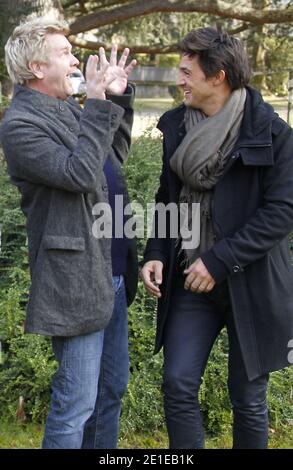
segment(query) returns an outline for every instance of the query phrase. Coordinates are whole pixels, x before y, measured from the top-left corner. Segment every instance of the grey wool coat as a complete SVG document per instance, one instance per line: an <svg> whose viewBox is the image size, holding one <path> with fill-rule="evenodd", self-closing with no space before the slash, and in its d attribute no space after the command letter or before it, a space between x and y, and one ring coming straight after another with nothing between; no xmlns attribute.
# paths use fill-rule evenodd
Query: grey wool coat
<svg viewBox="0 0 293 470"><path fill-rule="evenodd" d="M93 224L96 219L91 210L97 202L108 202L108 188L102 166L109 157L124 188L124 204L129 202L125 185L120 167L127 155L130 143L130 135L133 119L133 104L134 90L129 84L126 93L106 100L87 99L83 110L73 98L60 100L22 86L16 86L13 100L2 121L0 136L11 179L21 193L21 207L27 218L27 226L31 283L25 327L26 332L55 336L71 336L85 334L105 328L110 320L113 309L114 297L112 282L111 239L94 237L92 231ZM137 263L135 241L130 241L127 272L125 279L128 303L134 299L137 281Z"/></svg>

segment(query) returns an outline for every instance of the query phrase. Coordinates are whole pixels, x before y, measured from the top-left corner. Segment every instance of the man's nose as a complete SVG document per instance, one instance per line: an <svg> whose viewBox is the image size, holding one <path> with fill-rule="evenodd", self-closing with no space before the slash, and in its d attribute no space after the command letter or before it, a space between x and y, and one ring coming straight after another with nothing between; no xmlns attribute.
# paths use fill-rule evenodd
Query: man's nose
<svg viewBox="0 0 293 470"><path fill-rule="evenodd" d="M179 76L176 81L176 85L179 86L183 86L185 82L184 81L183 77L181 77Z"/></svg>
<svg viewBox="0 0 293 470"><path fill-rule="evenodd" d="M72 65L76 66L79 65L79 60L72 54L71 66Z"/></svg>

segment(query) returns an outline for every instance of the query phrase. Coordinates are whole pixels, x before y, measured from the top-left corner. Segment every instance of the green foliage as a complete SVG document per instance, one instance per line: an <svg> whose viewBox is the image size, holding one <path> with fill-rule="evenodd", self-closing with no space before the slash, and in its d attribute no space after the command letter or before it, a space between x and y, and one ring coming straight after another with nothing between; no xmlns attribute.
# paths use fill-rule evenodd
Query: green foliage
<svg viewBox="0 0 293 470"><path fill-rule="evenodd" d="M270 379L268 389L269 417L271 428L278 429L285 428L289 425L293 426L293 415L292 411L293 407L293 368L290 367L283 370L275 372L270 375Z"/></svg>
<svg viewBox="0 0 293 470"><path fill-rule="evenodd" d="M43 427L42 425L29 422L25 422L17 423L7 419L3 420L2 417L0 424L0 449L33 449L40 448L43 435Z"/></svg>
<svg viewBox="0 0 293 470"><path fill-rule="evenodd" d="M20 397L24 397L24 411L27 418L35 422L40 422L44 420L47 414L50 401L50 385L51 377L57 367L53 360L50 342L43 337L34 335L30 336L23 334L13 338L9 342L9 354L1 369L0 376L0 385L1 389L0 408L2 415L14 418L17 414L18 405Z"/></svg>
<svg viewBox="0 0 293 470"><path fill-rule="evenodd" d="M158 12L145 16L137 17L121 22L99 28L98 37L99 41L109 42L109 39L126 44L147 45L152 46L152 45L175 44L192 29L206 25L209 21L208 15L204 15L196 13L164 13Z"/></svg>
<svg viewBox="0 0 293 470"><path fill-rule="evenodd" d="M1 81L8 76L4 62L4 48L5 44L13 29L25 16L37 11L39 7L39 0L23 0L21 1L6 1L2 3L0 10L0 79Z"/></svg>
<svg viewBox="0 0 293 470"><path fill-rule="evenodd" d="M19 266L19 267L27 265L26 248L25 220L23 215L19 206L19 195L15 188L10 184L5 163L2 155L0 152L0 185L1 189L0 198L0 219L1 239L0 264L0 287L4 285L9 275L9 271L12 266Z"/></svg>
<svg viewBox="0 0 293 470"><path fill-rule="evenodd" d="M9 181L5 164L3 158L0 158L0 184L1 188L0 201L0 220L2 235L2 243L0 257L0 335L1 347L0 370L0 415L15 416L20 396L25 399L25 414L33 420L40 420L45 417L50 399L49 385L55 366L52 356L50 341L46 338L33 335L24 335L23 328L25 316L25 306L27 301L30 281L28 266L25 227L25 219L19 207L19 193Z"/></svg>
<svg viewBox="0 0 293 470"><path fill-rule="evenodd" d="M220 335L211 353L203 379L200 391L200 402L205 424L205 428L210 435L217 435L221 433L225 433L230 429L232 416L230 403L227 391L227 374L228 344L227 335L224 330Z"/></svg>
<svg viewBox="0 0 293 470"><path fill-rule="evenodd" d="M128 185L129 192L132 203L138 203L145 209L147 208L147 204L154 201L155 192L158 187L159 181L159 176L162 164L161 155L161 139L153 139L150 134L151 130L147 130L143 136L136 140L132 147L125 169L125 175ZM138 239L139 258L141 260L147 234L145 233L145 239ZM135 212L135 204L134 206L134 214Z"/></svg>
<svg viewBox="0 0 293 470"><path fill-rule="evenodd" d="M148 202L153 202L155 193L159 183L159 177L162 165L161 154L162 144L159 138L155 139L151 138L151 129L149 129L140 138L136 140L132 146L128 160L125 169L125 174L131 199L140 202L144 207Z"/></svg>
<svg viewBox="0 0 293 470"><path fill-rule="evenodd" d="M150 361L146 361L145 365L139 370L132 370L127 392L123 400L122 415L120 429L120 434L122 438L126 436L133 435L139 432L147 432L150 430L159 430L164 424L162 398L160 387L160 378L155 376L159 374L161 367L161 362L157 357Z"/></svg>
<svg viewBox="0 0 293 470"><path fill-rule="evenodd" d="M171 53L169 54L161 54L157 56L157 66L160 67L177 67L179 62L179 54Z"/></svg>
<svg viewBox="0 0 293 470"><path fill-rule="evenodd" d="M27 270L15 266L9 270L8 281L9 287L1 288L0 313L0 325L2 352L0 371L0 415L5 416L15 417L20 396L24 398L26 416L35 421L42 420L46 416L50 399L49 386L52 374L55 368L49 339L40 336L24 334L23 327L25 317L24 308L27 298L29 283L29 276Z"/></svg>
<svg viewBox="0 0 293 470"><path fill-rule="evenodd" d="M267 83L269 91L270 91L280 96L288 96L288 90L289 68L293 69L293 39L291 34L286 37L278 37L267 35L264 44L266 48L266 62L267 68L272 72L267 75Z"/></svg>
<svg viewBox="0 0 293 470"><path fill-rule="evenodd" d="M161 355L153 356L155 333L156 301L148 296L140 281L136 298L129 310L129 346L131 374L127 393L123 401L123 409L121 423L121 433L122 437L144 430L157 429L161 427L163 423L162 398L160 389L162 360ZM158 186L159 177L161 166L161 139L151 139L149 131L134 143L125 169L125 173L131 198L146 209L148 203L153 202L155 191ZM142 256L145 239L140 239L138 243L140 260Z"/></svg>

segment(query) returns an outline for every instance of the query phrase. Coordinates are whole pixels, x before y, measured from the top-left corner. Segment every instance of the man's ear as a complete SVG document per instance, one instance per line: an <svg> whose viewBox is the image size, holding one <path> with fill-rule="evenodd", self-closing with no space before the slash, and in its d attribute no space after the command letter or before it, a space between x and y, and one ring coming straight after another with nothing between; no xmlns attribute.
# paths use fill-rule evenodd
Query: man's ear
<svg viewBox="0 0 293 470"><path fill-rule="evenodd" d="M225 71L221 69L222 70L219 70L213 78L213 82L215 86L221 85L225 80L226 79L226 75Z"/></svg>
<svg viewBox="0 0 293 470"><path fill-rule="evenodd" d="M44 77L44 72L43 70L44 64L40 62L36 61L33 61L29 62L29 68L36 78L41 79L45 78Z"/></svg>

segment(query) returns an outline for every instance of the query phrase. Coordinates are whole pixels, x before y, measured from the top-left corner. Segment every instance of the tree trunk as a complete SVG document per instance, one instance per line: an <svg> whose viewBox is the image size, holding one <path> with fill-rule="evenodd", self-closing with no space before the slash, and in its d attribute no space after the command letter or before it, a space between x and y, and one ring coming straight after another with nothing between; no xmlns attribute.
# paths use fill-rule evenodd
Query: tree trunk
<svg viewBox="0 0 293 470"><path fill-rule="evenodd" d="M4 65L4 46L13 29L23 19L28 15L34 12L40 15L51 14L60 15L62 12L61 4L59 0L0 0L0 78L2 85L2 92L4 96L8 96L11 90L11 84L8 78L5 66Z"/></svg>
<svg viewBox="0 0 293 470"><path fill-rule="evenodd" d="M252 79L252 84L258 89L263 91L268 89L266 78L266 60L265 62L266 52L263 43L265 35L266 25L257 25L254 29L250 40L252 56L251 61L252 68L256 73ZM262 10L268 6L270 2L269 0L252 0L252 7L258 10Z"/></svg>
<svg viewBox="0 0 293 470"><path fill-rule="evenodd" d="M59 0L0 0L1 35L1 43L6 42L7 37L9 36L13 28L19 23L21 19L30 14L34 12L38 13L40 15L50 14L54 13L57 14L61 12L62 8Z"/></svg>

